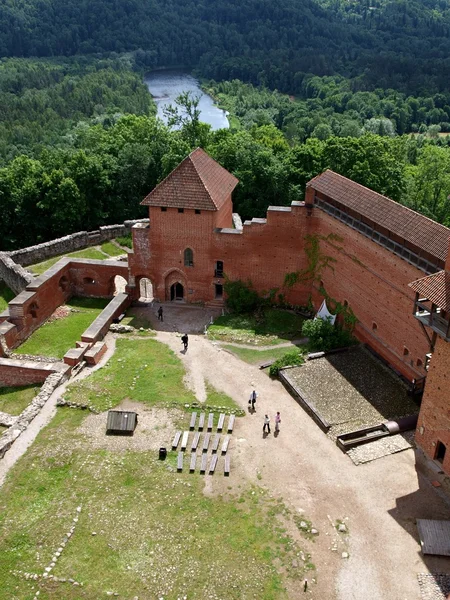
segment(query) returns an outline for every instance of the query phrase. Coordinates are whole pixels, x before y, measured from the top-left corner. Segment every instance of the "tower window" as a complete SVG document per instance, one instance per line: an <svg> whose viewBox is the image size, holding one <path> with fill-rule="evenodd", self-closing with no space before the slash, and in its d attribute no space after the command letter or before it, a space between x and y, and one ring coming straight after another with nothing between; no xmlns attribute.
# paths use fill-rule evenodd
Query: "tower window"
<svg viewBox="0 0 450 600"><path fill-rule="evenodd" d="M166 212L167 211L167 207L161 207L161 212Z"/></svg>
<svg viewBox="0 0 450 600"><path fill-rule="evenodd" d="M195 209L195 214L199 214L197 215L201 214L201 210L197 209Z"/></svg>
<svg viewBox="0 0 450 600"><path fill-rule="evenodd" d="M446 446L440 441L437 442L435 458L438 462L443 463L446 453Z"/></svg>
<svg viewBox="0 0 450 600"><path fill-rule="evenodd" d="M192 249L188 248L184 250L184 266L192 267L194 266L193 257L193 253Z"/></svg>
<svg viewBox="0 0 450 600"><path fill-rule="evenodd" d="M403 354L404 356L408 356L409 354L409 349L405 346L403 349Z"/></svg>
<svg viewBox="0 0 450 600"><path fill-rule="evenodd" d="M184 213L184 208L178 208L178 213Z"/></svg>
<svg viewBox="0 0 450 600"><path fill-rule="evenodd" d="M377 331L378 327L376 322L373 322L372 325L372 329L373 331Z"/></svg>

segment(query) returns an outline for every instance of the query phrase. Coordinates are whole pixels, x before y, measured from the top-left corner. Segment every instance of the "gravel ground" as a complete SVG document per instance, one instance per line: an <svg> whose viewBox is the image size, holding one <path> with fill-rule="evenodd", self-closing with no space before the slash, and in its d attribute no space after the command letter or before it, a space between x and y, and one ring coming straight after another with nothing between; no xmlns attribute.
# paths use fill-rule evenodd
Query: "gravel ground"
<svg viewBox="0 0 450 600"><path fill-rule="evenodd" d="M450 595L450 575L435 573L419 573L418 578L422 600L447 600Z"/></svg>
<svg viewBox="0 0 450 600"><path fill-rule="evenodd" d="M379 439L372 442L351 448L347 453L355 465L358 465L373 461L382 457L409 449L413 447L412 443L414 435L414 432L408 432L405 434L399 434Z"/></svg>
<svg viewBox="0 0 450 600"><path fill-rule="evenodd" d="M377 424L383 421L418 413L419 407L408 397L405 385L387 368L362 347L358 347L349 351L330 355L326 357L306 362L303 366L289 370L289 376L306 395L308 399L322 416L332 425L340 425L339 433Z"/></svg>

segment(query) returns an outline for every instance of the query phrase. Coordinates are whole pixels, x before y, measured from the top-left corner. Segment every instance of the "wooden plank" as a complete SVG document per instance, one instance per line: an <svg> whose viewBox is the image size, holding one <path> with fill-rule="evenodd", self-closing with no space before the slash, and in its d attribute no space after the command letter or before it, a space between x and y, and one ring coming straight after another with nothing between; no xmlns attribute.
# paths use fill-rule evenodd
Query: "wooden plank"
<svg viewBox="0 0 450 600"><path fill-rule="evenodd" d="M207 427L208 431L212 431L213 423L214 414L213 413L209 413L208 419L208 423Z"/></svg>
<svg viewBox="0 0 450 600"><path fill-rule="evenodd" d="M226 454L226 452L227 452L230 439L231 438L227 435L224 440L222 446L222 454Z"/></svg>
<svg viewBox="0 0 450 600"><path fill-rule="evenodd" d="M194 452L198 449L197 448L199 441L200 433L198 432L197 431L194 435L194 436L191 447L191 451Z"/></svg>
<svg viewBox="0 0 450 600"><path fill-rule="evenodd" d="M196 461L196 454L194 451L191 455L190 466L190 472L191 472L195 471Z"/></svg>
<svg viewBox="0 0 450 600"><path fill-rule="evenodd" d="M176 450L177 447L181 437L182 432L181 431L177 431L174 437L172 444L172 449L175 450Z"/></svg>
<svg viewBox="0 0 450 600"><path fill-rule="evenodd" d="M201 431L203 430L205 421L205 413L201 413L199 419L198 430Z"/></svg>
<svg viewBox="0 0 450 600"><path fill-rule="evenodd" d="M230 415L228 423L227 432L232 434L234 426L235 422L235 415Z"/></svg>
<svg viewBox="0 0 450 600"><path fill-rule="evenodd" d="M205 453L206 454L202 454L201 464L200 469L200 473L204 473L206 472L207 462L208 455Z"/></svg>
<svg viewBox="0 0 450 600"><path fill-rule="evenodd" d="M195 429L195 425L197 416L197 412L193 412L191 416L190 424L190 428L191 430Z"/></svg>
<svg viewBox="0 0 450 600"><path fill-rule="evenodd" d="M225 417L225 414L221 413L219 417L218 425L217 427L217 431L222 431L223 429Z"/></svg>
<svg viewBox="0 0 450 600"><path fill-rule="evenodd" d="M220 434L216 434L212 447L212 452L214 453L218 451L218 448L220 440Z"/></svg>
<svg viewBox="0 0 450 600"><path fill-rule="evenodd" d="M183 452L179 452L177 462L177 469L178 471L182 471L183 467L183 462L184 454Z"/></svg>
<svg viewBox="0 0 450 600"><path fill-rule="evenodd" d="M225 457L224 466L224 474L225 476L229 476L230 472L230 456L229 454Z"/></svg>
<svg viewBox="0 0 450 600"><path fill-rule="evenodd" d="M186 450L187 445L188 441L189 432L187 431L186 430L183 434L181 445L181 449L182 451Z"/></svg>
<svg viewBox="0 0 450 600"><path fill-rule="evenodd" d="M219 455L216 454L212 455L209 468L209 473L212 474L214 473L215 469L217 464L218 456Z"/></svg>
<svg viewBox="0 0 450 600"><path fill-rule="evenodd" d="M450 521L437 520L417 519L417 526L423 554L428 554L446 556L450 556Z"/></svg>
<svg viewBox="0 0 450 600"><path fill-rule="evenodd" d="M203 452L207 452L209 446L211 434L206 432L203 443L203 449L202 447Z"/></svg>

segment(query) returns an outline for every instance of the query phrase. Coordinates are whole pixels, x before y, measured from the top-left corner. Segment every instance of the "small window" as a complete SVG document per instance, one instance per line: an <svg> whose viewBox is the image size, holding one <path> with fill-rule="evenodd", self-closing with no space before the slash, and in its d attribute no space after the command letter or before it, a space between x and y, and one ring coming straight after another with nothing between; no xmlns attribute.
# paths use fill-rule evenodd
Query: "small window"
<svg viewBox="0 0 450 600"><path fill-rule="evenodd" d="M378 327L376 322L373 322L372 325L372 329L373 331L377 331Z"/></svg>
<svg viewBox="0 0 450 600"><path fill-rule="evenodd" d="M417 359L416 363L417 367L421 367L423 366L423 362L420 358L418 359Z"/></svg>
<svg viewBox="0 0 450 600"><path fill-rule="evenodd" d="M435 458L438 462L443 463L446 453L446 446L440 441L437 442Z"/></svg>
<svg viewBox="0 0 450 600"><path fill-rule="evenodd" d="M403 356L408 356L409 354L409 349L405 346L403 349Z"/></svg>
<svg viewBox="0 0 450 600"><path fill-rule="evenodd" d="M37 314L38 306L36 302L34 302L30 305L29 310L29 311L33 319L37 319Z"/></svg>
<svg viewBox="0 0 450 600"><path fill-rule="evenodd" d="M161 207L161 212L166 212L167 211L167 207Z"/></svg>
<svg viewBox="0 0 450 600"><path fill-rule="evenodd" d="M201 210L197 209L195 209L195 214L201 215L199 214L201 214Z"/></svg>
<svg viewBox="0 0 450 600"><path fill-rule="evenodd" d="M178 213L184 213L184 208L178 208Z"/></svg>
<svg viewBox="0 0 450 600"><path fill-rule="evenodd" d="M343 306L346 307L348 307L348 301L346 300L344 300Z"/></svg>
<svg viewBox="0 0 450 600"><path fill-rule="evenodd" d="M86 284L94 284L95 282L94 278L86 277L83 279L83 283Z"/></svg>
<svg viewBox="0 0 450 600"><path fill-rule="evenodd" d="M184 250L184 266L193 267L193 253L192 249L188 248Z"/></svg>

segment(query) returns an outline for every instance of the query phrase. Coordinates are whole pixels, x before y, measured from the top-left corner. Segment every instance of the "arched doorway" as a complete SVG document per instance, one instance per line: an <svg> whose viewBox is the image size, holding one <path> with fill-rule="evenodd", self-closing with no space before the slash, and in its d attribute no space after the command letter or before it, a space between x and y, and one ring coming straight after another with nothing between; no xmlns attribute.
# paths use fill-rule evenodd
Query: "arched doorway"
<svg viewBox="0 0 450 600"><path fill-rule="evenodd" d="M150 279L144 277L140 279L139 286L139 302L152 302L154 297L153 294L153 286Z"/></svg>
<svg viewBox="0 0 450 600"><path fill-rule="evenodd" d="M113 295L115 296L120 293L124 293L127 283L126 279L119 275L114 276L114 291Z"/></svg>
<svg viewBox="0 0 450 600"><path fill-rule="evenodd" d="M184 288L182 284L178 282L175 283L170 286L170 300L173 301L183 301L184 297Z"/></svg>

